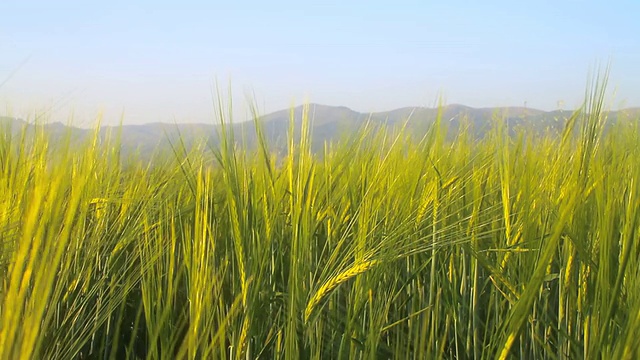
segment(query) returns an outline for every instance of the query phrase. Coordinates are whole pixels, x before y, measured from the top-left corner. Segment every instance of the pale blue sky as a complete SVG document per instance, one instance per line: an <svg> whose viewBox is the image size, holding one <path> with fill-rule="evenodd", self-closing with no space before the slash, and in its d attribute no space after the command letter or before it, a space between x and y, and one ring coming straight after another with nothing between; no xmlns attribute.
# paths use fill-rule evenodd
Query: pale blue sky
<svg viewBox="0 0 640 360"><path fill-rule="evenodd" d="M53 119L65 121L72 110L77 114L75 122L90 123L99 111L104 111L106 123L114 123L124 109L126 124L158 121L213 122L211 91L214 78L226 84L230 79L234 89L234 99L241 109L245 92L253 92L262 112L271 111L308 101L332 105L343 105L362 112L382 111L405 106L433 106L440 94L449 103L460 103L474 107L524 105L544 109L576 107L583 96L588 73L598 61L612 60L610 87L615 93L610 106L640 106L640 1L546 1L275 1L137 1L4 0L0 1L0 84L0 106L17 115L53 107Z"/></svg>

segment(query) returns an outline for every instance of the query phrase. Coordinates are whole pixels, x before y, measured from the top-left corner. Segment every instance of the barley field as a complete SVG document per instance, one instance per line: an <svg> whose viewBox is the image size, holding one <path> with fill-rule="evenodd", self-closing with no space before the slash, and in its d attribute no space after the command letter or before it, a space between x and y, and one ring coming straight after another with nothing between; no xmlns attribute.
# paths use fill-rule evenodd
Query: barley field
<svg viewBox="0 0 640 360"><path fill-rule="evenodd" d="M176 142L173 154L162 163L147 163L120 156L117 131L107 141L96 135L79 149L69 141L50 142L42 131L30 134L1 129L0 152L0 359L576 359L580 358L633 359L640 357L640 190L640 129L637 121L620 122L605 132L604 86L598 81L587 93L583 107L568 117L562 133L534 136L525 131L509 135L498 115L491 132L481 139L471 139L468 128L447 129L445 121L437 121L424 136L417 137L404 129L368 126L336 143L326 144L322 152L311 152L308 112L302 119L291 119L291 135L301 122L300 138L290 135L285 156L278 156L262 136L257 118L259 147L240 147L231 130L230 109L221 101L216 107L223 125L220 147L202 146L189 152Z"/></svg>

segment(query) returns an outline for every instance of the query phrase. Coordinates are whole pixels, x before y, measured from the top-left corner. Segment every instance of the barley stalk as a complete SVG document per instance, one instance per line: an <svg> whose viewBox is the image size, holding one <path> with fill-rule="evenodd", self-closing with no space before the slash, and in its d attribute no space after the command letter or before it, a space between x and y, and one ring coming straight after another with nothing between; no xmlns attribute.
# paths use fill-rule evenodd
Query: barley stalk
<svg viewBox="0 0 640 360"><path fill-rule="evenodd" d="M338 286L343 283L354 277L367 271L379 263L377 260L367 260L354 265L348 269L326 281L315 293L309 301L305 309L304 320L307 322L315 307L321 302L324 297Z"/></svg>

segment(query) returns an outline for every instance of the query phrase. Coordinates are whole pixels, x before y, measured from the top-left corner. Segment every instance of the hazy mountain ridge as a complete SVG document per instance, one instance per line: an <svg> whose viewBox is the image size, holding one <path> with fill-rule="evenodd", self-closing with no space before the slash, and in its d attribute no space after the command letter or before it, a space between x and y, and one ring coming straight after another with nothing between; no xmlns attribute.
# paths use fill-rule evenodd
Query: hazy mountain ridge
<svg viewBox="0 0 640 360"><path fill-rule="evenodd" d="M572 114L571 110L546 111L521 107L474 108L458 104L444 106L440 109L423 107L406 107L383 112L361 113L343 106L330 106L318 104L309 104L309 116L312 121L312 142L319 150L326 141L338 140L345 133L351 133L368 121L375 125L388 126L395 126L407 121L407 127L415 134L423 134L441 113L443 123L447 124L452 137L463 123L470 125L474 136L481 137L490 129L496 117L505 119L511 134L522 128L542 133L549 130L558 131L564 127L565 120ZM149 155L158 149L169 148L170 144L178 145L181 136L183 144L190 147L201 139L215 145L218 141L219 124L174 124L157 122L140 125L102 126L99 131L102 138L108 133L113 137L120 133L123 150L127 153L137 152L143 155ZM274 148L285 148L291 113L290 108L263 115L259 117L266 138ZM43 125L45 132L55 140L61 139L69 131L74 142L80 142L92 135L94 130L71 127L58 122ZM250 147L257 142L253 122L234 123L233 129L239 142L245 140ZM620 119L635 120L640 119L640 108L628 108L607 113L609 124L614 123ZM3 132L7 125L11 125L13 134L25 126L33 129L33 125L19 119L0 116L0 123ZM298 136L304 107L299 105L293 111Z"/></svg>

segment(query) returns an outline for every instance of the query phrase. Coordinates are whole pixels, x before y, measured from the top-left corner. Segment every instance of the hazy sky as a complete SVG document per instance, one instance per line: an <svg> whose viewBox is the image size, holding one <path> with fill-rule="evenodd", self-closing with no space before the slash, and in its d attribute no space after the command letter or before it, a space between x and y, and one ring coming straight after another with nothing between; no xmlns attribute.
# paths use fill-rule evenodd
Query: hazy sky
<svg viewBox="0 0 640 360"><path fill-rule="evenodd" d="M76 123L91 123L98 112L103 111L107 123L115 123L124 110L126 124L158 121L213 122L212 87L216 78L225 86L231 81L238 117L244 117L245 94L254 94L261 111L268 112L308 101L330 105L342 105L364 112L388 110L405 106L433 106L440 94L449 103L460 103L474 107L524 105L544 109L575 107L583 97L588 73L599 62L613 61L609 87L616 92L610 106L640 106L640 1L387 1L192 1L138 1L0 0L0 111L20 115L47 110L57 120L65 121L74 110Z"/></svg>

